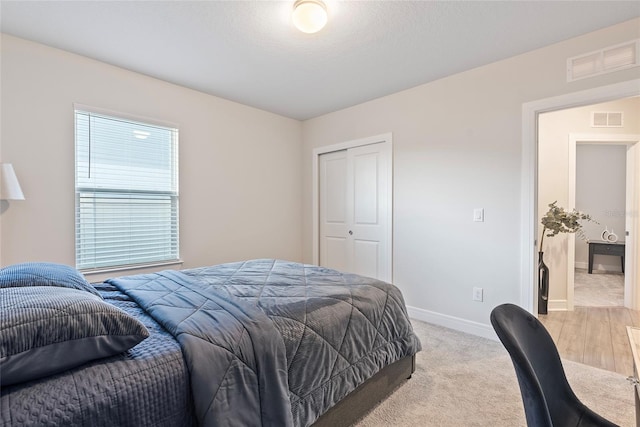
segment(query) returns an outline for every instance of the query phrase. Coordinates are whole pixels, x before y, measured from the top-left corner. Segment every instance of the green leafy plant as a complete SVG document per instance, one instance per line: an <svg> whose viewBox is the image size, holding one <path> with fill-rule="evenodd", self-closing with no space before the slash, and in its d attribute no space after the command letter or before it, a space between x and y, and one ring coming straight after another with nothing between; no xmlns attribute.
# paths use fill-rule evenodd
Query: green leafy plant
<svg viewBox="0 0 640 427"><path fill-rule="evenodd" d="M557 201L548 205L550 210L542 217L541 222L543 226L542 237L540 241L540 252L542 252L543 242L545 236L552 237L560 233L577 233L580 238L586 240L580 221L584 220L596 223L598 222L593 220L590 215L575 210L568 212L562 207L557 206Z"/></svg>

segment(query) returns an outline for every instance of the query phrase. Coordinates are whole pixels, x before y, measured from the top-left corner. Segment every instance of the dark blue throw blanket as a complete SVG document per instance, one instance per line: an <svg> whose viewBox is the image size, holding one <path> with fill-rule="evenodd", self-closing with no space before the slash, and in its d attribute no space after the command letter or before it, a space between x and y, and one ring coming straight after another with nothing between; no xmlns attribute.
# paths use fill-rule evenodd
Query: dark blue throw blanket
<svg viewBox="0 0 640 427"><path fill-rule="evenodd" d="M310 265L276 260L253 260L175 272L171 271L113 279L109 281L131 297L177 338L182 345L190 371L195 410L202 426L308 426L345 396L386 366L420 351L420 343L413 331L400 290L393 285L373 279Z"/></svg>
<svg viewBox="0 0 640 427"><path fill-rule="evenodd" d="M246 426L280 426L285 427L293 425L288 389L285 349L282 339L270 320L260 309L193 283L188 276L176 271L166 271L155 274L140 275L114 279L108 281L130 296L170 332L175 336L182 346L190 372L195 410L201 426L241 425Z"/></svg>

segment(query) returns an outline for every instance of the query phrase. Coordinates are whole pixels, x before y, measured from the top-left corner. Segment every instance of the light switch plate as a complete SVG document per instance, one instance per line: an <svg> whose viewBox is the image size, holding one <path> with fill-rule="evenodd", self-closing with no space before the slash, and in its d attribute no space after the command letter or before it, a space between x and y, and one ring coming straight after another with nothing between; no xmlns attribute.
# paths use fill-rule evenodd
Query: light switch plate
<svg viewBox="0 0 640 427"><path fill-rule="evenodd" d="M484 209L482 208L475 208L473 212L473 221L476 222L484 222Z"/></svg>

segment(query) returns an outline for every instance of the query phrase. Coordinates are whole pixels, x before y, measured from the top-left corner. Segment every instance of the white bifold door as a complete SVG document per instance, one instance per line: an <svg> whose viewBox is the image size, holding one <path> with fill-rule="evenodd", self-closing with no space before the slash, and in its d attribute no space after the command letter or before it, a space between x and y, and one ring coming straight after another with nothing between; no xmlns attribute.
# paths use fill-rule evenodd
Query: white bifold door
<svg viewBox="0 0 640 427"><path fill-rule="evenodd" d="M377 143L319 155L319 245L320 265L326 267L371 277L390 282L392 266L391 259L391 144Z"/></svg>

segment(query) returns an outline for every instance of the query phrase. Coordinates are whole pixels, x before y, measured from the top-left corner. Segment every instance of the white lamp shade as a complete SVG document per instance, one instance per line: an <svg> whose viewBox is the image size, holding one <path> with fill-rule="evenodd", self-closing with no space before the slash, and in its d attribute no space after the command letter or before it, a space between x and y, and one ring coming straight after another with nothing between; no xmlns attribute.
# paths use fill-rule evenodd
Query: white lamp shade
<svg viewBox="0 0 640 427"><path fill-rule="evenodd" d="M294 9L292 15L294 25L301 31L305 33L314 33L319 31L326 25L328 17L326 7L322 1L318 0L297 0L294 4Z"/></svg>
<svg viewBox="0 0 640 427"><path fill-rule="evenodd" d="M3 163L0 166L0 200L23 200L25 199L15 173L11 164Z"/></svg>

